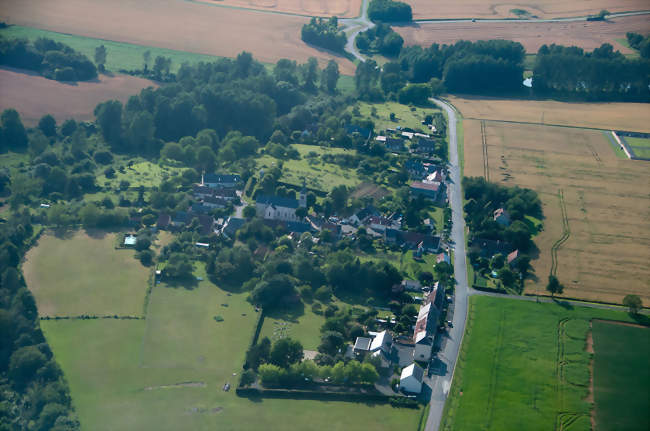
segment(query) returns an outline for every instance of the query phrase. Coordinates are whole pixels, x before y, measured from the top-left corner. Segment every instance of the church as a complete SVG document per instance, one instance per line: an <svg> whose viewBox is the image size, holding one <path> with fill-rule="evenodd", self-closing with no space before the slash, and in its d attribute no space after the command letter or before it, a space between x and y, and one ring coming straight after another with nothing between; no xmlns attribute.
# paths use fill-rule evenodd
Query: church
<svg viewBox="0 0 650 431"><path fill-rule="evenodd" d="M295 213L296 209L306 207L306 189L304 186L300 192L298 200L290 198L283 197L262 195L257 198L256 205L257 214L265 219L287 221L300 221L301 219Z"/></svg>

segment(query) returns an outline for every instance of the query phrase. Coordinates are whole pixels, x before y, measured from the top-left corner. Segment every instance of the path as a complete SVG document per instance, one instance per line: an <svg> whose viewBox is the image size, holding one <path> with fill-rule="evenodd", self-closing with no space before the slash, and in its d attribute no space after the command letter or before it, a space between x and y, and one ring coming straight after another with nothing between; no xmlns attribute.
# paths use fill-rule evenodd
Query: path
<svg viewBox="0 0 650 431"><path fill-rule="evenodd" d="M450 242L454 250L454 276L457 282L454 298L453 326L447 333L448 337L438 353L439 359L444 363L446 371L444 375L434 377L428 382L432 390L429 414L426 425L426 431L438 430L441 420L446 399L450 389L454 371L465 328L470 291L467 280L465 241L464 235L465 227L463 212L463 198L461 184L461 174L458 151L456 125L456 112L450 104L434 98L433 102L446 111L448 116L449 148L450 162L449 160L450 203L452 214L452 226Z"/></svg>

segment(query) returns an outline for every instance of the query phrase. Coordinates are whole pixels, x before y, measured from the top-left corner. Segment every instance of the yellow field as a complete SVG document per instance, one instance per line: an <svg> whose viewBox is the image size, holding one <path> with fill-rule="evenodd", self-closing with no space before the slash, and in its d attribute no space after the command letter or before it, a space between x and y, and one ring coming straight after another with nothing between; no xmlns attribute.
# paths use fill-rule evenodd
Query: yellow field
<svg viewBox="0 0 650 431"><path fill-rule="evenodd" d="M450 96L449 100L466 118L473 119L512 121L549 125L559 125L612 130L623 130L650 133L650 104L634 103L572 103L553 101L527 101L504 99L494 99Z"/></svg>
<svg viewBox="0 0 650 431"><path fill-rule="evenodd" d="M510 3L502 3L491 0L457 0L445 2L429 0L404 0L412 6L414 19L469 18L513 18L517 17L511 10L520 9L527 11L531 17L546 18L585 16L592 14L597 14L600 10L605 9L613 13L618 12L640 10L648 10L648 4L646 0L619 0L615 2L608 0L575 0L569 1L547 0L521 0Z"/></svg>
<svg viewBox="0 0 650 431"><path fill-rule="evenodd" d="M206 3L240 8L295 14L314 16L337 16L343 18L350 18L357 17L360 12L361 0L198 0Z"/></svg>
<svg viewBox="0 0 650 431"><path fill-rule="evenodd" d="M564 296L619 303L626 294L639 294L645 303L650 302L650 193L650 163L617 158L604 132L594 130L488 121L484 121L487 149L487 166L482 145L481 120L464 120L465 176L488 176L489 180L510 186L517 185L537 190L543 203L544 219L544 231L534 238L540 254L532 261L537 279L527 282L526 293L544 293L548 275L552 270L566 287ZM557 264L554 269L553 248L557 248ZM566 241L558 244L566 230L568 234Z"/></svg>

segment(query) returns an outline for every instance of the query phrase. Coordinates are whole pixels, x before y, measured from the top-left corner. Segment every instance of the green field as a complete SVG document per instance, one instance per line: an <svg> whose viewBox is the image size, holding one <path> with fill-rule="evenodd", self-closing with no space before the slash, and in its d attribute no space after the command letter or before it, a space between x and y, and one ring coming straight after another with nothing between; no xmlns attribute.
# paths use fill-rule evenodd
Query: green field
<svg viewBox="0 0 650 431"><path fill-rule="evenodd" d="M356 154L354 150L307 145L296 144L292 146L297 149L301 156L301 160L292 160L281 161L269 155L262 156L257 159L257 168L269 168L283 163L283 170L280 181L296 186L302 186L302 178L305 178L307 187L313 189L328 192L338 185L344 185L348 187L353 188L362 183L355 170L351 169L343 168L335 164L322 162L319 157L323 154L341 154L345 153L350 154ZM308 153L315 153L316 157L312 158L308 157Z"/></svg>
<svg viewBox="0 0 650 431"><path fill-rule="evenodd" d="M650 430L650 398L648 390L650 386L650 369L647 364L650 353L650 330L646 328L618 325L596 320L593 323L593 344L595 353L594 370L595 411L598 431L630 430ZM635 346L631 350L628 346Z"/></svg>
<svg viewBox="0 0 650 431"><path fill-rule="evenodd" d="M470 300L468 325L441 429L450 430L563 430L575 431L591 429L590 414L592 403L586 401L589 391L589 371L590 355L586 350L586 339L590 320L595 318L627 321L631 320L628 314L614 311L583 308L551 303L539 303L473 295ZM636 350L636 343L626 348ZM625 350L620 346L618 351Z"/></svg>
<svg viewBox="0 0 650 431"><path fill-rule="evenodd" d="M627 143L632 149L637 157L650 158L650 139L646 138L626 137L624 138Z"/></svg>
<svg viewBox="0 0 650 431"><path fill-rule="evenodd" d="M143 185L146 189L154 186L158 186L161 182L171 176L182 173L185 169L169 166L161 166L145 160L133 164L129 168L126 161L122 164L124 168L122 172L116 168L115 176L110 179L106 178L101 168L97 175L96 181L99 186L107 186L114 189L118 189L120 181L128 181L131 188L136 188ZM118 160L114 165L120 164Z"/></svg>
<svg viewBox="0 0 650 431"><path fill-rule="evenodd" d="M373 121L377 132L384 131L388 128L396 128L397 126L406 127L426 132L426 127L421 124L426 115L432 114L439 111L436 107L426 108L415 107L413 112L409 106L394 102L379 103L375 104L363 102L359 102L354 106L358 106L361 116ZM390 113L394 113L396 117L395 121L390 121ZM376 110L376 116L371 115L373 106ZM352 111L353 107L347 110Z"/></svg>
<svg viewBox="0 0 650 431"><path fill-rule="evenodd" d="M92 232L89 234L80 231L66 234L65 239L49 234L40 237L37 247L28 252L23 269L28 286L34 295L41 316L77 316L82 314L97 315L141 315L150 272L135 259L133 250L122 249L118 250L114 249L117 233Z"/></svg>
<svg viewBox="0 0 650 431"><path fill-rule="evenodd" d="M246 299L247 294L222 290L208 281L201 281L194 285L172 287L162 283L152 290L145 320L98 319L94 320L45 320L40 323L48 342L69 383L73 402L84 430L136 429L141 430L246 430L250 429L285 430L288 424L299 430L342 430L361 429L392 430L397 428L416 429L421 417L421 410L397 409L372 403L328 402L311 400L251 399L238 397L234 390L258 315ZM142 305L139 299L113 290L113 294ZM194 274L206 279L204 268L200 264ZM78 263L69 259L61 271L75 267ZM228 392L221 390L226 381L234 387ZM71 249L76 245L76 240L69 240ZM214 316L220 316L224 321L216 322Z"/></svg>
<svg viewBox="0 0 650 431"><path fill-rule="evenodd" d="M316 314L312 311L310 304L305 304L304 310L300 313L291 314L279 313L265 316L265 320L262 329L260 333L260 337L268 337L272 342L281 338L288 337L300 341L305 350L316 350L320 342L320 329L325 321L324 316Z"/></svg>

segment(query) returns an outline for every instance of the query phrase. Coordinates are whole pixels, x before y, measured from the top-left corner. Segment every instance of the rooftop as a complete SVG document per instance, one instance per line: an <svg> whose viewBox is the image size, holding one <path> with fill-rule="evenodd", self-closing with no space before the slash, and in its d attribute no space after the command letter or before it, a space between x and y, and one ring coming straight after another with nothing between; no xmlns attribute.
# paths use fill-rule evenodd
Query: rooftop
<svg viewBox="0 0 650 431"><path fill-rule="evenodd" d="M361 350L366 351L370 349L370 346L372 342L372 338L362 337L357 337L354 347L355 350Z"/></svg>

